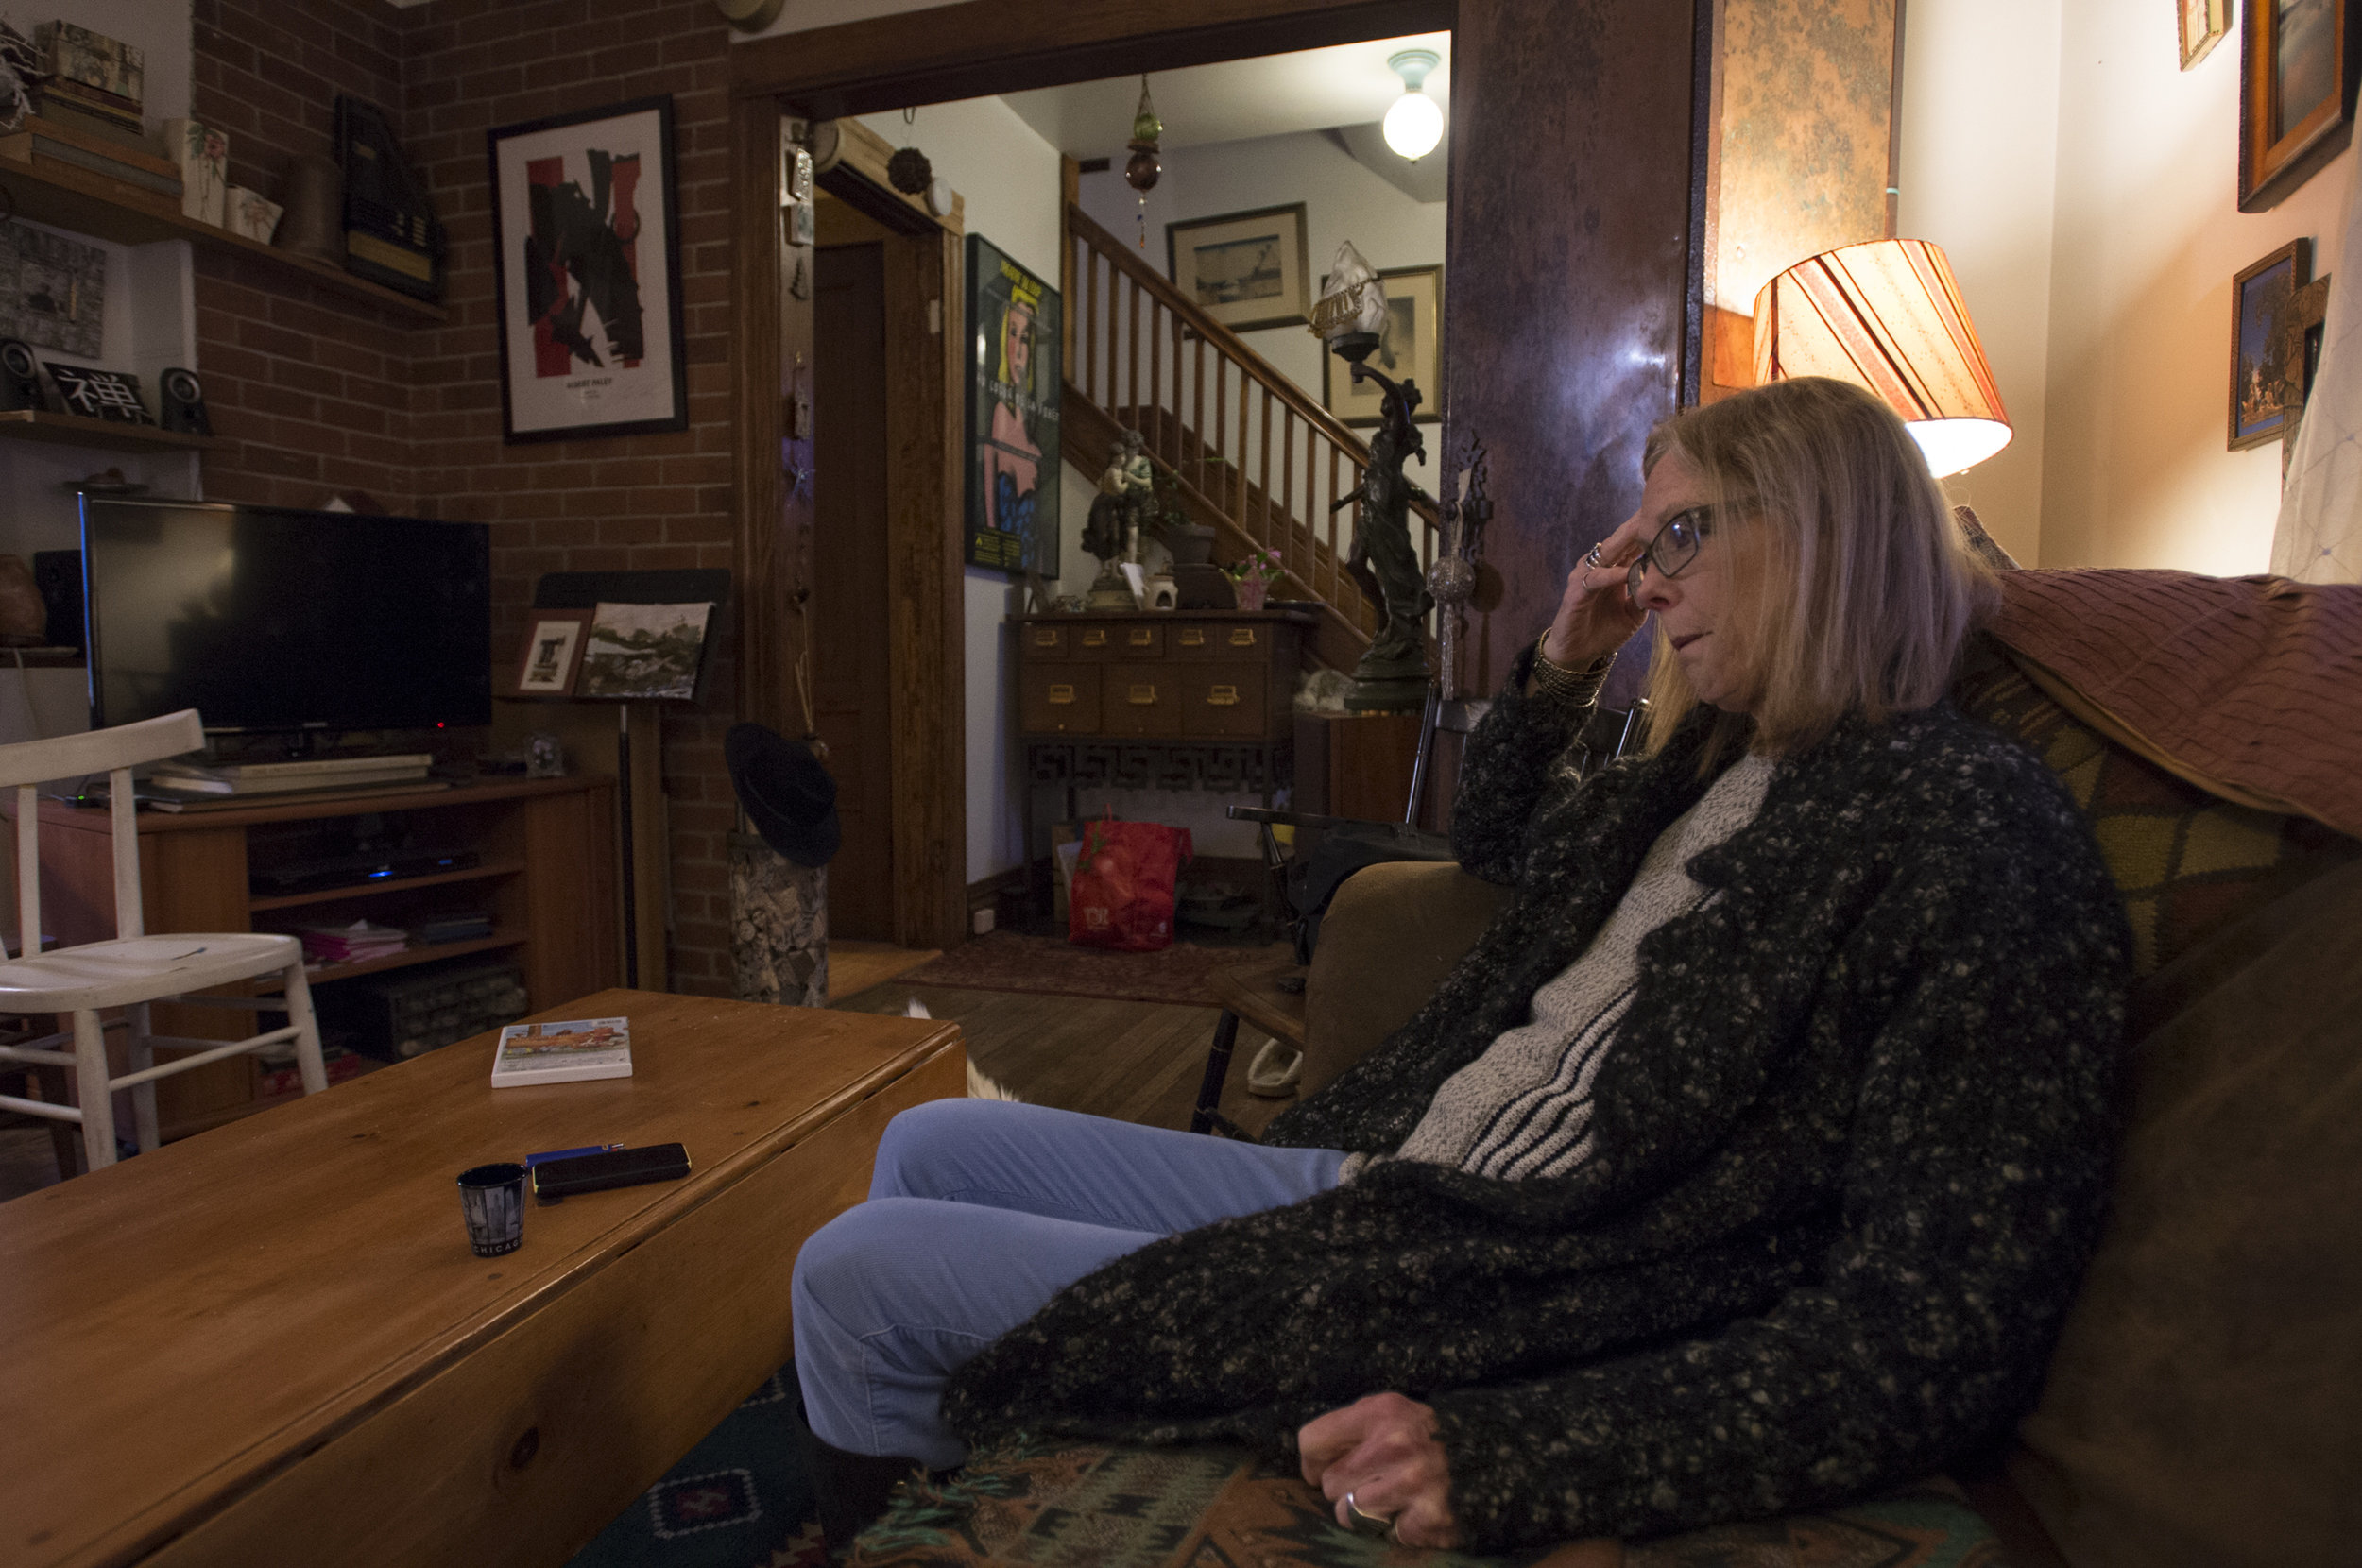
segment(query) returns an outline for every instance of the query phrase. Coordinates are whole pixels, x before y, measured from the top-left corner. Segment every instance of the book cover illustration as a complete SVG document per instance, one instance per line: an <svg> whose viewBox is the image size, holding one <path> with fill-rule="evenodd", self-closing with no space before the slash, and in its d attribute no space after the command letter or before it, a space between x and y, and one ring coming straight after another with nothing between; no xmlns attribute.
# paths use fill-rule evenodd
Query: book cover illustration
<svg viewBox="0 0 2362 1568"><path fill-rule="evenodd" d="M611 1018L508 1025L503 1029L490 1079L494 1086L510 1086L631 1076L628 1018Z"/></svg>

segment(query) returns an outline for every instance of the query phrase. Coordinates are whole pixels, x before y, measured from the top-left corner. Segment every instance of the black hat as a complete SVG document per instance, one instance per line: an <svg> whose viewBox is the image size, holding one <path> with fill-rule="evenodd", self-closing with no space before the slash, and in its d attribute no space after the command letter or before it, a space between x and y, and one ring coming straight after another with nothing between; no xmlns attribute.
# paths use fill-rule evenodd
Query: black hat
<svg viewBox="0 0 2362 1568"><path fill-rule="evenodd" d="M806 742L785 739L765 725L750 723L734 725L725 738L725 757L738 799L758 832L770 846L792 861L808 867L823 867L840 848L841 829L835 807L836 784Z"/></svg>

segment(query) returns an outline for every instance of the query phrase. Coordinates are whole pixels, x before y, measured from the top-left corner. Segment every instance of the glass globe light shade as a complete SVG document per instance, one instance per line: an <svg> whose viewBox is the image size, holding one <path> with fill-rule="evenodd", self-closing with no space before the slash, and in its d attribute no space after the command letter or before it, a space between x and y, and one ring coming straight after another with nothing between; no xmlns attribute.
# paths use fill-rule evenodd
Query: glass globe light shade
<svg viewBox="0 0 2362 1568"><path fill-rule="evenodd" d="M1990 419L1971 418L1948 418L1908 420L1905 428L1919 446L1932 474L1940 479L1960 472L1997 453L2011 441L2012 431L2008 424Z"/></svg>
<svg viewBox="0 0 2362 1568"><path fill-rule="evenodd" d="M1398 155L1414 162L1432 151L1441 140L1445 120L1440 107L1420 89L1411 88L1392 105L1384 118L1382 129L1387 145Z"/></svg>

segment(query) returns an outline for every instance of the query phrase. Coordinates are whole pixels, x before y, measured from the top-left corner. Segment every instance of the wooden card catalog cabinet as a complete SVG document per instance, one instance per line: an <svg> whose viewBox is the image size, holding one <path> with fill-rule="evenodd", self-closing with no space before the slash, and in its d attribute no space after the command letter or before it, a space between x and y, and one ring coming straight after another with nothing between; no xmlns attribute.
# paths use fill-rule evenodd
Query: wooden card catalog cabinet
<svg viewBox="0 0 2362 1568"><path fill-rule="evenodd" d="M1301 645L1312 622L1300 612L1191 612L1033 617L1018 620L1020 731L1025 737L1256 743L1286 741Z"/></svg>

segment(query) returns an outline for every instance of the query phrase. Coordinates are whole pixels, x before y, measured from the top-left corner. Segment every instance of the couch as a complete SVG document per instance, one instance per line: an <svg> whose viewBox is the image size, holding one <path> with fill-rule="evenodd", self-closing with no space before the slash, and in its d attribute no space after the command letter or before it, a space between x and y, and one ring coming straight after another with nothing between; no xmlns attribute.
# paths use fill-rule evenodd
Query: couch
<svg viewBox="0 0 2362 1568"><path fill-rule="evenodd" d="M1292 1471L1236 1451L1022 1443L982 1455L943 1484L910 1488L853 1555L866 1568L941 1568L986 1562L1156 1565L1546 1562L1556 1568L1883 1565L1887 1568L2190 1568L2362 1563L2362 589L2143 571L2009 574L2003 610L1973 644L1953 694L1964 709L2020 738L2069 783L2124 895L2137 951L2127 1043L2131 1073L2110 1217L2035 1405L2003 1450L1854 1506L1637 1542L1585 1542L1501 1559L1414 1551L1346 1536ZM1314 1091L1408 1017L1493 914L1504 893L1448 864L1399 863L1361 871L1338 893L1309 974L1303 1092Z"/></svg>

